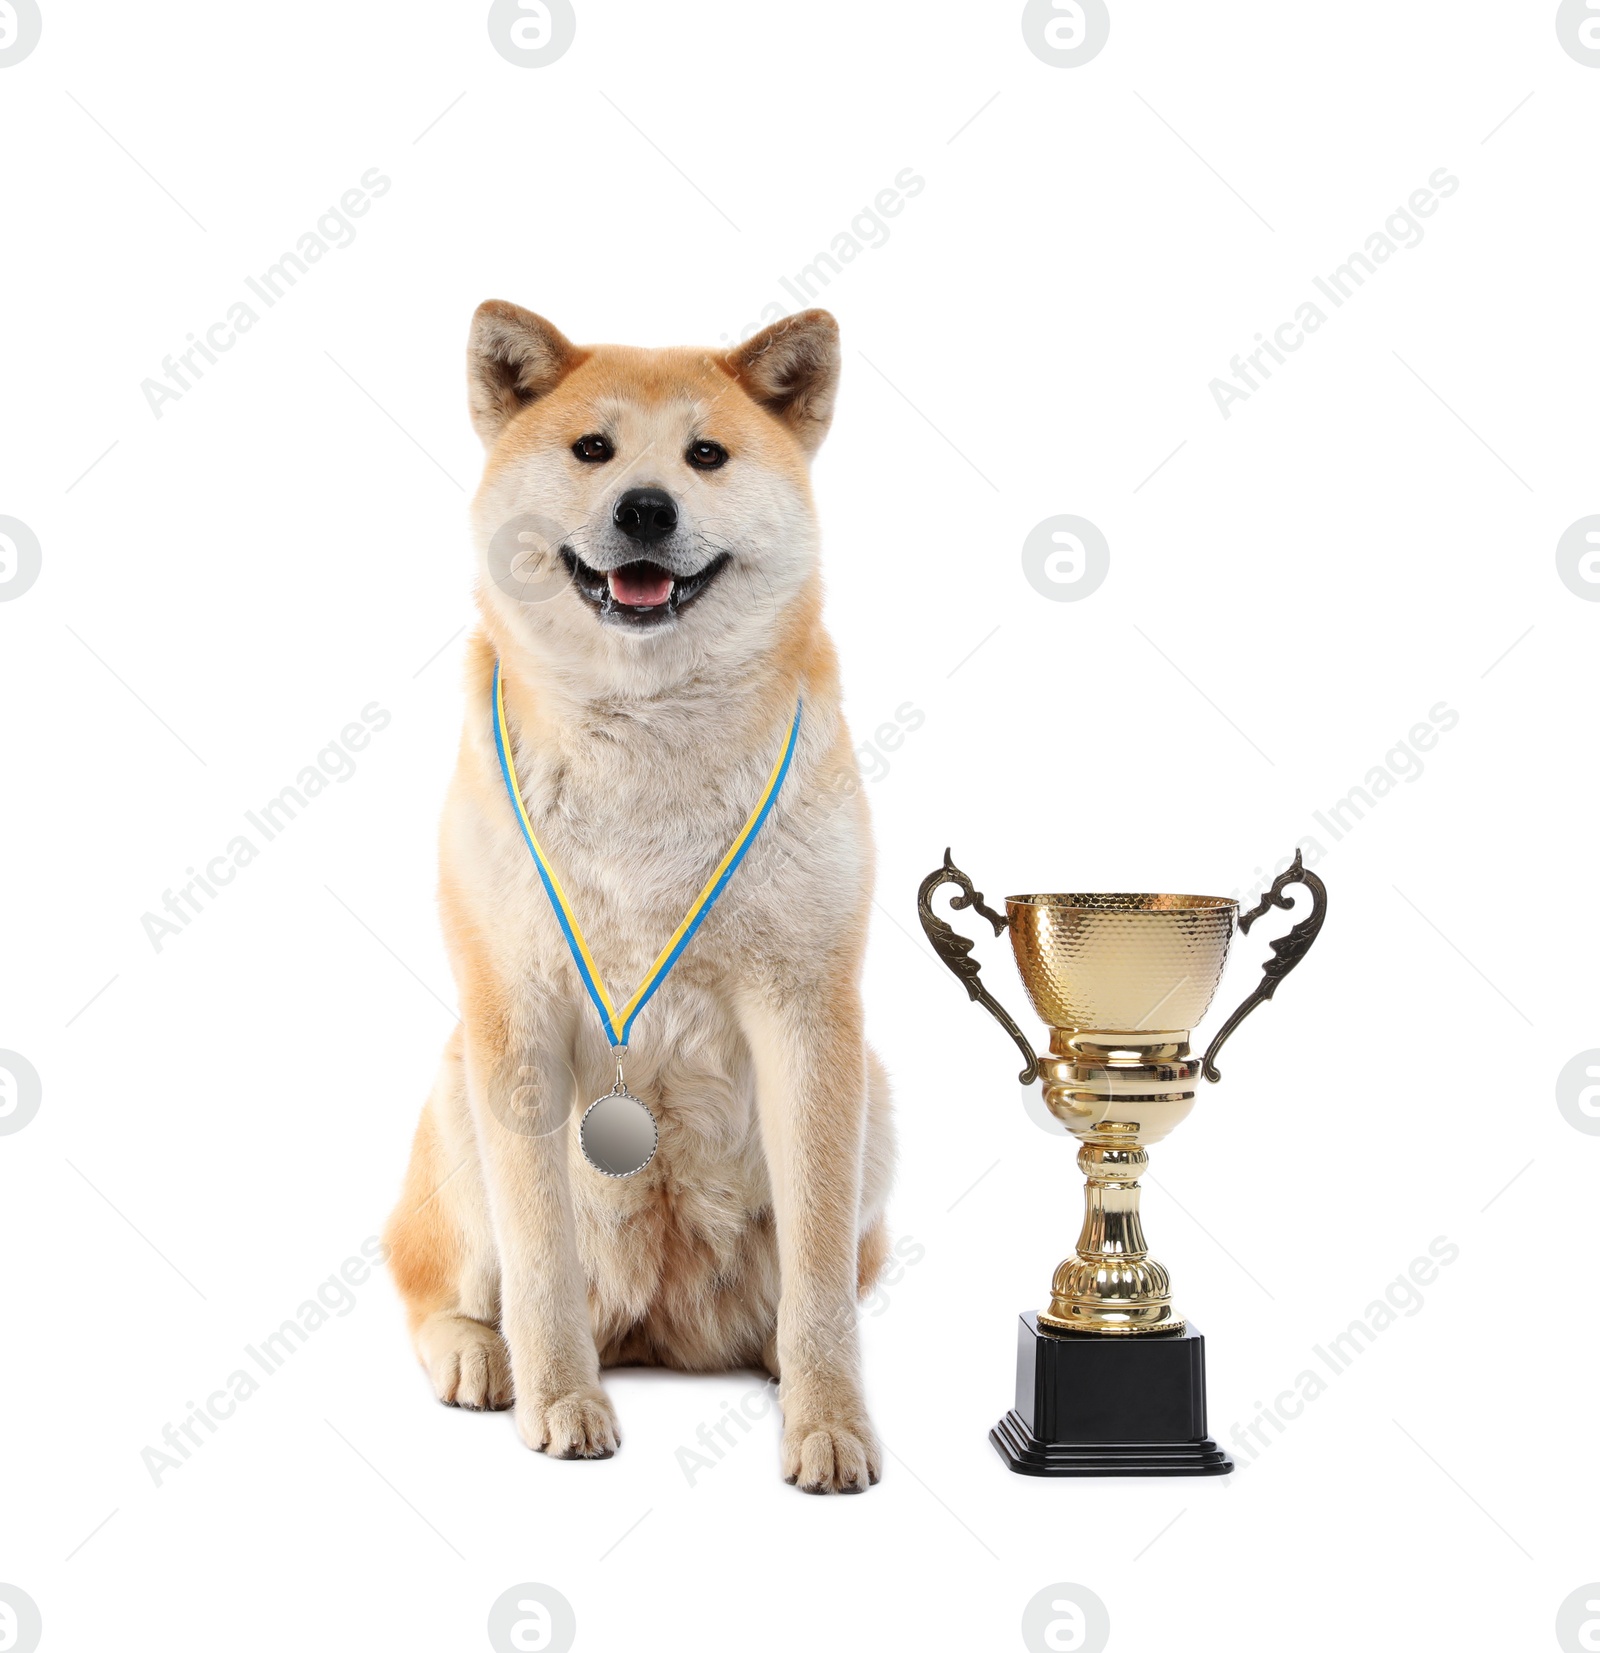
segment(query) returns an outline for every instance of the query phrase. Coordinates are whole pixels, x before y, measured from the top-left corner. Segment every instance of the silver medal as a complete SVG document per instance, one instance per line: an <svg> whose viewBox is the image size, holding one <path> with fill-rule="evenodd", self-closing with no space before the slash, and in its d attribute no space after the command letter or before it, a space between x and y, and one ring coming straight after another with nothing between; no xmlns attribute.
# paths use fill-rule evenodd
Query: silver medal
<svg viewBox="0 0 1600 1653"><path fill-rule="evenodd" d="M618 1056L616 1082L610 1092L594 1101L587 1109L580 1124L580 1146L587 1161L598 1173L623 1179L643 1171L653 1158L658 1144L657 1124L648 1106L628 1090Z"/></svg>

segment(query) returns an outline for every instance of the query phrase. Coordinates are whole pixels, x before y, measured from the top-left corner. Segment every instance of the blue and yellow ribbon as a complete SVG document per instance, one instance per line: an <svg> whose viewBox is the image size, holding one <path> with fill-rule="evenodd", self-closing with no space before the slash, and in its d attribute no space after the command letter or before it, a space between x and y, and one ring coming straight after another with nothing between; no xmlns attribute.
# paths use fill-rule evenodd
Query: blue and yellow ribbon
<svg viewBox="0 0 1600 1653"><path fill-rule="evenodd" d="M787 777L801 726L802 703L797 701L794 717L783 748L751 815L632 996L618 1009L612 1003L570 903L530 824L512 756L500 663L496 659L492 693L493 730L503 781L516 813L521 830L586 991L593 1002L612 1047L626 1047L634 1019L663 982L730 881L774 805Z"/></svg>

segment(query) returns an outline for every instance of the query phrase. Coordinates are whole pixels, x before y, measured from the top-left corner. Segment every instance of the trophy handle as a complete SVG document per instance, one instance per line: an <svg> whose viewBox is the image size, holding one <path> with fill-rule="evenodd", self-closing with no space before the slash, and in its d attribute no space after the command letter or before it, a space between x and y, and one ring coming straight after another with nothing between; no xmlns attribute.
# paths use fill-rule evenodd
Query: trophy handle
<svg viewBox="0 0 1600 1653"><path fill-rule="evenodd" d="M974 943L933 912L930 899L939 887L946 884L958 886L963 893L950 901L952 910L972 907L992 924L996 937L1008 927L1008 918L989 908L966 874L954 866L947 847L943 865L923 879L918 891L918 911L920 922L937 956L962 983L971 999L983 1005L1015 1041L1027 1060L1019 1079L1021 1084L1031 1084L1040 1076L1036 1054L1014 1020L979 981L979 962L970 956Z"/></svg>
<svg viewBox="0 0 1600 1653"><path fill-rule="evenodd" d="M1303 869L1301 852L1297 849L1292 867L1277 877L1255 908L1239 919L1239 931L1247 933L1254 922L1273 906L1292 911L1293 902L1282 894L1286 887L1297 882L1309 890L1313 899L1310 913L1283 936L1271 942L1272 956L1264 962L1262 980L1226 1021L1211 1042L1202 1061L1205 1079L1215 1083L1221 1076L1214 1058L1230 1035L1257 1006L1273 997L1279 983L1292 971L1309 950L1323 924L1326 912L1326 890L1323 881L1314 873Z"/></svg>

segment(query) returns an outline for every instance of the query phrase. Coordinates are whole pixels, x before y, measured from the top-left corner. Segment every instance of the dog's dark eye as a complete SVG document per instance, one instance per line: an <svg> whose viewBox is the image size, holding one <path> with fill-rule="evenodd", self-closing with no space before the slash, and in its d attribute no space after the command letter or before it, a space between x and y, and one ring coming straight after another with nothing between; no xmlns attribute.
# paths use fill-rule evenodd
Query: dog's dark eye
<svg viewBox="0 0 1600 1653"><path fill-rule="evenodd" d="M698 469L709 470L718 468L727 462L729 456L725 448L715 442L707 440L699 440L690 445L686 454L687 463Z"/></svg>
<svg viewBox="0 0 1600 1653"><path fill-rule="evenodd" d="M603 463L614 457L614 448L609 439L601 434L590 434L580 438L572 445L572 452L581 461L587 463Z"/></svg>

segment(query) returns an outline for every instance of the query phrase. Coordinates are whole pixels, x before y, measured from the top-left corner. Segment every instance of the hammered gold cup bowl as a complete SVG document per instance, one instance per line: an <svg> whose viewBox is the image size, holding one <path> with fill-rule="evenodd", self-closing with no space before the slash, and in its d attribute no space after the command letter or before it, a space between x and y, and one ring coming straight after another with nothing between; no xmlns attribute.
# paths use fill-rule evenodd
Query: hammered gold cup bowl
<svg viewBox="0 0 1600 1653"><path fill-rule="evenodd" d="M1035 1011L1050 1028L1137 1030L1153 1027L1191 1029L1205 1016L1225 966L1238 905L1232 900L1210 896L1114 893L1023 895L1005 899L1016 963Z"/></svg>
<svg viewBox="0 0 1600 1653"><path fill-rule="evenodd" d="M1315 874L1304 871L1299 856L1252 912L1241 918L1230 898L1156 893L1033 894L1007 898L1004 918L990 908L946 852L945 864L923 881L918 914L936 952L967 989L1005 1027L1027 1059L1020 1081L1042 1080L1045 1105L1081 1143L1077 1162L1086 1179L1084 1220L1075 1252L1055 1269L1049 1306L1037 1315L1040 1324L1061 1331L1117 1336L1180 1332L1185 1323L1173 1308L1168 1272L1147 1250L1139 1212L1139 1179L1148 1163L1147 1146L1164 1138L1192 1110L1200 1077L1219 1079L1215 1055L1242 1019L1268 997L1309 948L1325 913L1325 889ZM1274 945L1260 984L1220 1029L1203 1058L1190 1054L1190 1034L1209 1009L1225 967L1236 918L1242 931L1271 906L1292 908L1283 891L1292 882L1312 892L1312 912ZM933 891L946 884L960 888L950 907L972 908L1010 937L1019 973L1034 1009L1050 1030L1048 1052L1040 1056L981 982L971 943L931 910Z"/></svg>

